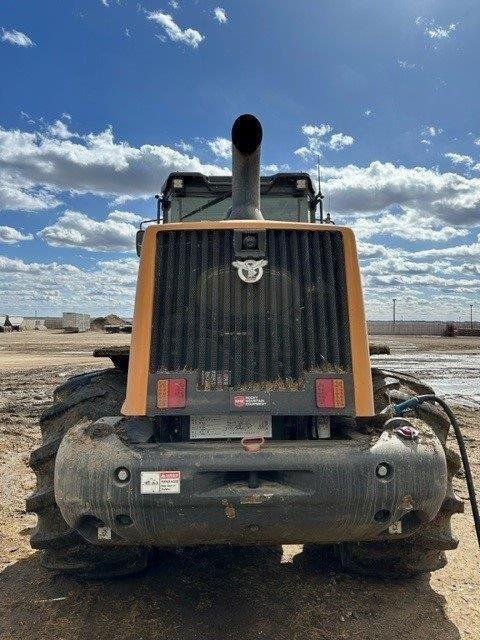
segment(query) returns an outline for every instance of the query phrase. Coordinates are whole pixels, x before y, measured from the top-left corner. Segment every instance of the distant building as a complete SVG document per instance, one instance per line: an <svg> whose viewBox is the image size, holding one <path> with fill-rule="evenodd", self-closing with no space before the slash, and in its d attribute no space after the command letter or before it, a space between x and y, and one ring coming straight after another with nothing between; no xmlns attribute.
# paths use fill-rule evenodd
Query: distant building
<svg viewBox="0 0 480 640"><path fill-rule="evenodd" d="M65 332L70 333L78 333L85 332L90 330L90 314L85 314L69 312L63 312L63 321L62 325Z"/></svg>
<svg viewBox="0 0 480 640"><path fill-rule="evenodd" d="M83 333L86 331L90 331L90 317L88 313L74 313L68 312L63 314L63 330L67 333Z"/></svg>

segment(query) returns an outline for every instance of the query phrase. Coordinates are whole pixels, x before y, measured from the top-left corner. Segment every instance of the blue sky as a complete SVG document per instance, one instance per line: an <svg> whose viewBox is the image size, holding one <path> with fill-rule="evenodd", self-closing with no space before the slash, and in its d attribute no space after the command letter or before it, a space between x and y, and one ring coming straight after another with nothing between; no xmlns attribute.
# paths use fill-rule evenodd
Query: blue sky
<svg viewBox="0 0 480 640"><path fill-rule="evenodd" d="M226 142L233 119L243 111L258 114L264 126L263 164L270 173L281 167L313 171L320 152L325 195L335 221L353 225L358 235L369 318L390 318L391 298L396 296L400 317L460 319L468 316L471 302L478 310L480 285L480 135L478 74L480 6L472 0L386 3L372 0L233 0L216 2L185 0L95 0L27 2L23 0L2 0L0 16L0 312L56 314L66 309L131 314L137 263L132 247L137 220L153 212L153 196L170 170L226 171L230 163Z"/></svg>

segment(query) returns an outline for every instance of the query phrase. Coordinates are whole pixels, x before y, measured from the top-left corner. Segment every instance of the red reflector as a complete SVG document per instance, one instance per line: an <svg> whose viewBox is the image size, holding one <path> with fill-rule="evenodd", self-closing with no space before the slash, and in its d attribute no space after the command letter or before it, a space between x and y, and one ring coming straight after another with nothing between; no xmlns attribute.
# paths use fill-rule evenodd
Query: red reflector
<svg viewBox="0 0 480 640"><path fill-rule="evenodd" d="M342 379L333 379L323 378L315 380L316 403L318 408L345 408L345 402L344 383Z"/></svg>
<svg viewBox="0 0 480 640"><path fill-rule="evenodd" d="M186 405L186 379L162 379L157 381L157 407L162 409L173 408L184 408Z"/></svg>

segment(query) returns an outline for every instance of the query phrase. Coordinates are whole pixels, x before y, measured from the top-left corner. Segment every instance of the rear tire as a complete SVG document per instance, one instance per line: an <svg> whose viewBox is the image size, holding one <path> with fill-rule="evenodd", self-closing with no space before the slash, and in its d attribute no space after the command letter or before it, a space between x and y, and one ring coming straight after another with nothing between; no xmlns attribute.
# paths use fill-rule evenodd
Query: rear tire
<svg viewBox="0 0 480 640"><path fill-rule="evenodd" d="M353 573L376 577L407 578L431 572L440 569L447 564L445 550L454 549L458 546L458 540L452 535L450 519L453 514L463 512L463 502L455 495L452 484L453 478L460 468L460 460L458 455L445 445L450 426L449 421L435 406L427 403L418 408L418 416L431 427L444 447L447 463L448 480L446 496L436 517L412 535L405 539L355 543L342 543L339 547L341 563L344 569ZM414 376L395 372L372 369L375 406L376 415L391 402L399 402L415 395L434 393L432 389Z"/></svg>
<svg viewBox="0 0 480 640"><path fill-rule="evenodd" d="M410 543L407 539L393 542L387 541L356 543L344 543L340 545L340 557L342 568L350 573L373 577L398 578L409 578L427 573L443 568L447 564L445 552L441 550L422 547Z"/></svg>
<svg viewBox="0 0 480 640"><path fill-rule="evenodd" d="M55 459L60 443L66 432L78 424L93 422L102 417L119 415L125 395L126 383L126 373L114 368L74 376L54 390L54 403L40 418L42 445L31 453L30 465L36 476L36 491L26 499L26 510L37 514L38 523L30 541L33 548L40 549L42 565L51 570L73 573L83 577L112 577L140 571L147 566L148 554L146 549L139 547L97 547L89 543L65 522L55 501L54 488L54 477Z"/></svg>

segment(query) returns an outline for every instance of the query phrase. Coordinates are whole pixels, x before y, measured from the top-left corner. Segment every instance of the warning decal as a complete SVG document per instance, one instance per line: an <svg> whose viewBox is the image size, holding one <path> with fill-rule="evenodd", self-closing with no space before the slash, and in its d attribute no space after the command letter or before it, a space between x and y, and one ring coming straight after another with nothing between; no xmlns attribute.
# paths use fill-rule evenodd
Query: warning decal
<svg viewBox="0 0 480 640"><path fill-rule="evenodd" d="M176 494L180 493L181 471L141 471L141 494Z"/></svg>

